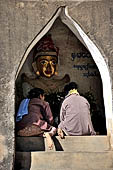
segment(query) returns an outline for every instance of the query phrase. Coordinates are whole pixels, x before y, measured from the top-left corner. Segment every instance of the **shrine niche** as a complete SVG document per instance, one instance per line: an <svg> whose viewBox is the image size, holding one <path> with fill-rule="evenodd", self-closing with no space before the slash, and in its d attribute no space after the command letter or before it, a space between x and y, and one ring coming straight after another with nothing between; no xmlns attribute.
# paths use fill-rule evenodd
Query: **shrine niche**
<svg viewBox="0 0 113 170"><path fill-rule="evenodd" d="M27 60L23 60L24 62L19 72L18 77L16 81L16 104L18 109L18 104L22 99L26 97L29 90L34 87L39 87L44 89L46 94L46 98L50 105L52 109L55 121L57 127L58 123L58 116L61 102L64 97L63 91L64 85L70 81L76 81L79 87L79 92L88 99L91 106L91 112L94 126L99 134L106 134L106 126L104 104L103 99L102 82L99 70L90 52L82 40L81 42L70 29L65 25L68 25L63 18L62 14L59 18L56 13L56 20L54 17L54 21L51 26L46 27L47 31L44 27L44 34L42 29L42 31L37 37L37 42L33 43L33 46L31 46L25 55ZM101 120L101 128L99 123ZM98 93L97 91L98 88Z"/></svg>

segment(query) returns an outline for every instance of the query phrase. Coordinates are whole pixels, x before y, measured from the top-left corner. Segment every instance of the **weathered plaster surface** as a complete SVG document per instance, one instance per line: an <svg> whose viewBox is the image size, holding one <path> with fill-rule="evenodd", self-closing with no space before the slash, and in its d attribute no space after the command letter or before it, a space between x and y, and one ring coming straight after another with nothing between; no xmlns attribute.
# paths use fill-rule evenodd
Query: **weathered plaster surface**
<svg viewBox="0 0 113 170"><path fill-rule="evenodd" d="M5 137L1 135L0 136L0 162L2 162L4 158L6 158L8 155L8 151L7 146L5 142Z"/></svg>
<svg viewBox="0 0 113 170"><path fill-rule="evenodd" d="M0 155L0 170L12 170L13 163L14 149L14 116L15 112L14 103L15 99L14 98L15 94L14 90L15 84L15 80L14 80L17 69L25 51L28 46L37 34L42 28L49 20L59 6L63 6L68 5L69 7L69 13L71 17L77 21L90 38L98 47L105 58L109 66L110 72L111 74L113 71L113 51L112 49L113 45L113 41L112 37L113 33L113 13L112 15L113 7L113 1L102 1L92 0L94 1L89 0L85 1L57 0L58 1L50 0L43 1L41 0L29 0L31 1L23 0L1 0L0 3L0 64L0 133L3 137L5 141L2 145L4 149L4 153L6 154Z"/></svg>

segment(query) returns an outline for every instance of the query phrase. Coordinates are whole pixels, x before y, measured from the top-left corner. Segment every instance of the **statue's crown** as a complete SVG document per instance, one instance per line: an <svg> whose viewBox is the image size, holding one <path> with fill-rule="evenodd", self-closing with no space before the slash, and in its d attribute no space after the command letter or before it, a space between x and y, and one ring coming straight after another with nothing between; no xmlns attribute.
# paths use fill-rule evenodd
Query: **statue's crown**
<svg viewBox="0 0 113 170"><path fill-rule="evenodd" d="M34 61L37 57L42 56L46 56L44 55L48 56L47 55L58 57L59 49L59 48L55 46L52 39L51 34L47 34L49 35L45 35L36 45L36 49L35 52Z"/></svg>

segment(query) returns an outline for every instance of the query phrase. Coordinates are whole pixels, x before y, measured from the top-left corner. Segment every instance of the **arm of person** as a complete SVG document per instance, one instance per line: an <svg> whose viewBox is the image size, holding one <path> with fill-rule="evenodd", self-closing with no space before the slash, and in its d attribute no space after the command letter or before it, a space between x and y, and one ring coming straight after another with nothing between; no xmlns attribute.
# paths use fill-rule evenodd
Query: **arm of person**
<svg viewBox="0 0 113 170"><path fill-rule="evenodd" d="M62 104L60 111L60 124L58 126L57 132L61 139L65 138L64 137L64 135L63 131L65 118L66 114L66 110L63 103Z"/></svg>

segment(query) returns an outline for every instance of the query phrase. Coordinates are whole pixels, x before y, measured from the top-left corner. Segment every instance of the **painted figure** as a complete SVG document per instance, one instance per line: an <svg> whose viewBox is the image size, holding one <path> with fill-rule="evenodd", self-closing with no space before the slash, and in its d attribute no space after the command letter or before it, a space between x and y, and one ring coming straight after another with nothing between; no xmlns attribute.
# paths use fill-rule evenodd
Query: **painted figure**
<svg viewBox="0 0 113 170"><path fill-rule="evenodd" d="M77 84L74 82L72 82L65 86L64 91L66 92L66 96L62 104L60 114L60 123L58 127L58 135L62 138L64 137L64 133L66 135L74 136L85 135L96 135L95 130L94 132L93 126L91 121L90 110L90 106L88 102L84 97L80 96L77 90Z"/></svg>
<svg viewBox="0 0 113 170"><path fill-rule="evenodd" d="M51 35L46 35L46 36L42 38L39 42L40 43L37 43L34 53L34 60L32 65L33 65L34 70L37 75L41 75L41 76L49 78L55 75L57 75L56 66L57 68L58 60L59 48L54 45L52 40Z"/></svg>
<svg viewBox="0 0 113 170"><path fill-rule="evenodd" d="M64 85L70 81L70 79L69 75L65 75L64 77L59 79L57 76L58 72L57 73L58 60L59 48L55 46L51 37L51 35L46 35L36 44L33 57L33 61L32 66L34 71L37 76L36 78L31 78L26 75L27 74L22 74L23 88L23 92L25 97L26 96L29 90L33 88L42 88L47 93L53 93L64 87ZM29 83L29 87L28 85Z"/></svg>
<svg viewBox="0 0 113 170"><path fill-rule="evenodd" d="M53 127L53 116L48 102L44 101L44 92L43 90L38 88L33 88L29 93L28 98L24 99L21 103L17 114L16 121L16 127L17 135L22 136L42 136L47 138L48 145L49 149L53 149L53 142L51 136L52 136L56 133L56 129L57 128Z"/></svg>

